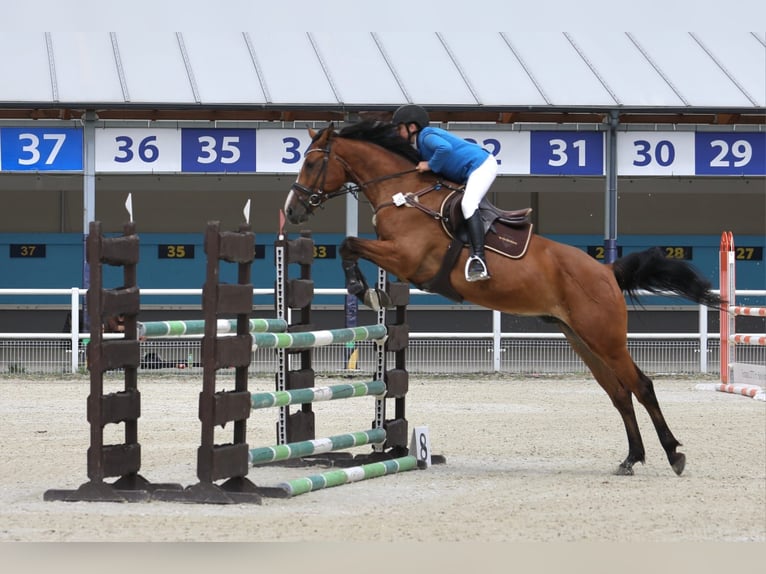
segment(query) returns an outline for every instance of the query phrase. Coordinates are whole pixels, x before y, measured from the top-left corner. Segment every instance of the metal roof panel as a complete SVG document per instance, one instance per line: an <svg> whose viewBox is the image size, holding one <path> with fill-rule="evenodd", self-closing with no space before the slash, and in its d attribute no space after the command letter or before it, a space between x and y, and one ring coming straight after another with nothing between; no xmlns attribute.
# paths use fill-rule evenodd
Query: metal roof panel
<svg viewBox="0 0 766 574"><path fill-rule="evenodd" d="M617 103L563 33L534 29L525 29L504 33L516 53L540 87L547 100L554 106L613 106Z"/></svg>
<svg viewBox="0 0 766 574"><path fill-rule="evenodd" d="M51 43L55 61L59 100L73 102L95 101L110 102L125 102L116 65L113 46L108 32L51 32Z"/></svg>
<svg viewBox="0 0 766 574"><path fill-rule="evenodd" d="M444 34L444 38L453 51L456 58L466 71L468 78L482 105L546 105L546 101L508 45L501 34L496 32L483 35L480 42L470 34L462 33Z"/></svg>
<svg viewBox="0 0 766 574"><path fill-rule="evenodd" d="M682 107L684 103L643 55L623 32L607 30L601 30L596 33L569 33L572 42L576 44L604 83L613 93L618 103L622 105L639 106L657 106Z"/></svg>
<svg viewBox="0 0 766 574"><path fill-rule="evenodd" d="M150 33L133 32L116 34L120 55L124 70L130 102L161 103L177 103L192 104L196 103L176 34L170 33Z"/></svg>
<svg viewBox="0 0 766 574"><path fill-rule="evenodd" d="M754 105L766 106L766 44L766 40L760 42L755 34L744 32L733 32L725 30L719 30L712 32L695 33L694 37L705 49L710 51L711 55L745 94Z"/></svg>
<svg viewBox="0 0 766 574"><path fill-rule="evenodd" d="M206 104L249 103L265 103L266 100L244 34L236 32L224 32L196 31L183 33L184 42L196 83L201 103Z"/></svg>
<svg viewBox="0 0 766 574"><path fill-rule="evenodd" d="M712 107L725 106L748 107L753 105L689 33L665 33L661 34L631 33L637 44L662 72L679 95L690 106Z"/></svg>
<svg viewBox="0 0 766 574"><path fill-rule="evenodd" d="M403 94L395 76L378 46L371 32L346 31L342 34L332 31L312 32L320 53L324 61L341 102L359 105L368 104L386 104L403 101Z"/></svg>
<svg viewBox="0 0 766 574"><path fill-rule="evenodd" d="M11 56L0 58L0 101L12 102L17 101L52 101L53 93L48 58L45 33L41 32L32 34L26 32L10 30L0 34L0 53L9 55L16 54L23 48L24 58Z"/></svg>
<svg viewBox="0 0 766 574"><path fill-rule="evenodd" d="M479 104L472 94L436 33L413 34L408 30L387 30L377 34L412 103L424 105L451 105ZM405 103L404 99L399 101L389 102L394 104Z"/></svg>
<svg viewBox="0 0 766 574"><path fill-rule="evenodd" d="M289 104L328 104L335 105L339 104L307 33L279 28L263 28L249 33L255 53L262 70L264 82L271 99L270 103Z"/></svg>

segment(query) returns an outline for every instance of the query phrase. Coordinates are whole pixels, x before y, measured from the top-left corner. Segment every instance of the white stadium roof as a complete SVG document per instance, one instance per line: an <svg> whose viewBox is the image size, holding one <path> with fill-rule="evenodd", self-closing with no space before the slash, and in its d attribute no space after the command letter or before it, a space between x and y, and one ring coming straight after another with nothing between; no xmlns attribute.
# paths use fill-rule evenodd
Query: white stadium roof
<svg viewBox="0 0 766 574"><path fill-rule="evenodd" d="M232 110L266 113L289 110L340 111L390 111L403 103L414 102L436 111L459 113L491 112L490 120L503 113L594 112L617 109L623 112L728 113L762 117L766 108L766 32L726 31L636 33L605 30L587 33L550 31L530 28L507 31L422 32L416 35L395 27L379 32L323 30L308 32L266 27L244 32L226 31L45 32L7 31L0 35L0 51L12 55L24 46L24 58L0 58L0 117L63 117L39 115L45 109L125 109ZM279 119L265 114L260 119Z"/></svg>

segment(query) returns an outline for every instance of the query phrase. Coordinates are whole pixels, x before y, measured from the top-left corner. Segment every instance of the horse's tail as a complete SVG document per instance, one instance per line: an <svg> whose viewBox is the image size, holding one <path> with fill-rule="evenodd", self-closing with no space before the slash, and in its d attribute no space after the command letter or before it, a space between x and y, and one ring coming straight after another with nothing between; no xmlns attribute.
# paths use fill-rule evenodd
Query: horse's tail
<svg viewBox="0 0 766 574"><path fill-rule="evenodd" d="M616 260L612 265L617 282L621 289L627 293L630 298L636 300L638 290L644 290L654 293L669 292L689 299L697 303L719 308L726 303L719 296L711 292L711 283L701 276L693 266L683 261L667 258L661 248L655 247L643 251L629 254Z"/></svg>

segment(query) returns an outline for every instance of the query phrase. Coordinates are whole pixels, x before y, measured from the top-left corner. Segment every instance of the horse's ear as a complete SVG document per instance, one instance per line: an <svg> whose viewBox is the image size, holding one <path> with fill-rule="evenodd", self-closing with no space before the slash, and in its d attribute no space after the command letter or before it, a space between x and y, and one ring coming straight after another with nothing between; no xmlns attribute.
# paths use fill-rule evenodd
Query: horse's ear
<svg viewBox="0 0 766 574"><path fill-rule="evenodd" d="M308 132L312 140L316 137L317 132L313 129L310 127L308 127Z"/></svg>

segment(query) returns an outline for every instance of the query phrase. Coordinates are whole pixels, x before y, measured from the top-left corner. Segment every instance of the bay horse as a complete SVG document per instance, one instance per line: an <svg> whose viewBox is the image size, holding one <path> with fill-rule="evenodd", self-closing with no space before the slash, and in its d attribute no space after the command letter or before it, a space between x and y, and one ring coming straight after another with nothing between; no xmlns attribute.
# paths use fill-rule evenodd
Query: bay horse
<svg viewBox="0 0 766 574"><path fill-rule="evenodd" d="M632 476L634 463L644 463L645 452L632 401L632 394L649 414L672 469L680 476L685 466L685 455L676 448L682 445L674 436L665 421L651 380L637 367L627 349L627 313L625 294L634 297L638 290L672 293L706 305L718 307L724 303L710 289L710 283L685 261L667 259L658 247L627 255L610 264L602 264L582 250L538 235L530 235L524 255L513 260L489 249L486 254L491 280L467 283L463 270L469 250L460 244L455 263L446 273L450 285L443 292L490 309L510 314L542 317L558 324L571 346L582 359L619 412L627 432L628 454L615 473ZM289 223L302 223L327 200L348 193L362 192L372 206L376 240L348 236L339 247L349 291L375 306L375 301L357 265L359 258L368 259L399 279L421 287L431 285L452 242L444 226L442 209L446 198L458 188L433 173L416 172L417 152L395 132L393 124L365 120L336 131L332 125L319 131L309 130L312 141L305 154L300 171L286 198L284 212Z"/></svg>

